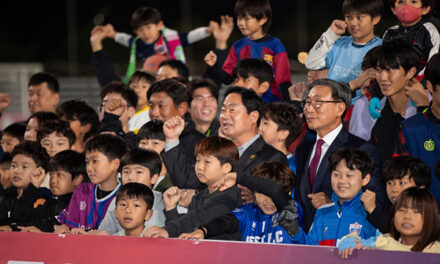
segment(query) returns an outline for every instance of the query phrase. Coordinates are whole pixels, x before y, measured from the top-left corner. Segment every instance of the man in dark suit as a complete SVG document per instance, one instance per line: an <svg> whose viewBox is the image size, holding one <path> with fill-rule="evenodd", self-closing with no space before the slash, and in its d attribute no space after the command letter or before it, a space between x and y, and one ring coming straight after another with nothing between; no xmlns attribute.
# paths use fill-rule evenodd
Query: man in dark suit
<svg viewBox="0 0 440 264"><path fill-rule="evenodd" d="M343 118L347 110L351 104L351 90L344 84L328 79L319 79L310 84L304 96L305 100L303 104L304 113L309 129L316 131L317 135L316 139L307 141L300 145L296 151L296 159L297 175L295 183L295 200L299 202L304 211L303 230L308 230L313 222L316 209L324 205L332 202L330 199L332 192L330 172L328 166L328 158L332 152L338 149L348 147L356 148L363 151L369 155L374 162L374 166L369 184L365 188L374 191L377 196L376 201L380 204L385 198L385 192L384 185L381 180L379 157L377 151L373 146L362 139L347 132L342 123Z"/></svg>
<svg viewBox="0 0 440 264"><path fill-rule="evenodd" d="M249 173L252 168L263 161L280 161L287 164L287 159L285 155L271 146L265 143L263 139L258 133L258 127L261 117L263 105L262 99L252 90L239 87L232 87L226 91L222 105L220 117L220 127L219 134L232 140L238 148L240 157L235 170L238 173ZM165 152L162 153L163 160L174 184L180 188L200 188L201 185L197 178L193 167L184 162L185 159L179 145L178 137L183 128L182 123L182 119L175 117L164 123L164 132L166 139ZM249 192L245 191L249 196ZM242 197L247 199L250 197Z"/></svg>

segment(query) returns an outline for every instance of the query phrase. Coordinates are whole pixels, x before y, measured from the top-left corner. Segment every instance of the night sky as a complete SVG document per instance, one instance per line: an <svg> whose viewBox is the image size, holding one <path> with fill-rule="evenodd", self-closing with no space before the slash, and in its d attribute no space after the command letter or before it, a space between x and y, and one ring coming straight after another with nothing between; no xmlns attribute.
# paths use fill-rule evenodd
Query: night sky
<svg viewBox="0 0 440 264"><path fill-rule="evenodd" d="M132 11L141 6L152 6L158 8L166 25L171 28L181 31L187 31L195 27L207 25L210 20L218 20L221 14L233 15L234 0L213 1L209 0L164 0L98 1L52 0L46 1L19 1L3 0L0 10L0 33L2 41L0 41L0 62L44 62L45 69L60 75L69 75L67 68L68 49L67 40L67 3L71 1L76 7L77 51L78 70L77 75L93 75L90 64L90 47L89 43L90 31L96 23L112 23L117 31L131 32L129 21ZM327 29L333 19L342 18L341 7L343 0L301 0L306 2L304 19L300 26L304 33L300 34L298 32L297 5L300 0L288 1L272 0L273 21L269 33L281 39L285 46L291 59L296 59L297 52L310 49L319 36ZM112 61L118 69L125 68L128 60L129 50L115 43L111 40L105 40L104 46ZM200 65L203 57L214 45L214 40L211 38L198 43L190 50L185 51L190 54L188 59L191 65ZM376 34L382 36L386 28L396 23L396 19L386 5L384 17L376 29ZM236 27L228 44L231 44L242 36Z"/></svg>

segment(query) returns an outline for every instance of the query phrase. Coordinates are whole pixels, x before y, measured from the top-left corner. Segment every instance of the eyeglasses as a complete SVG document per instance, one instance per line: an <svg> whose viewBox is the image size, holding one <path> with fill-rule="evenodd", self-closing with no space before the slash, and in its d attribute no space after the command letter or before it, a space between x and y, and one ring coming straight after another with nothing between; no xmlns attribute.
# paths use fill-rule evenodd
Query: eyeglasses
<svg viewBox="0 0 440 264"><path fill-rule="evenodd" d="M303 101L302 100L301 105L303 109L309 108L311 105L314 109L318 109L325 103L335 103L344 102L340 100L325 101L327 100L315 100L307 99Z"/></svg>

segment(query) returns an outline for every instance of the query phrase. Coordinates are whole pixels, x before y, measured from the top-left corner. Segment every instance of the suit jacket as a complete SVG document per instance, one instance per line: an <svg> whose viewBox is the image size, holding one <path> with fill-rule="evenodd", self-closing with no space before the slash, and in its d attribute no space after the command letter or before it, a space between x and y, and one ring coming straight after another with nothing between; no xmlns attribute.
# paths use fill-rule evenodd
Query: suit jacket
<svg viewBox="0 0 440 264"><path fill-rule="evenodd" d="M381 172L380 161L378 153L374 146L362 139L348 132L343 128L328 149L323 158L318 168L313 188L313 190L310 190L309 177L309 164L311 159L311 155L316 139L306 141L299 146L295 154L297 171L295 186L295 199L302 207L304 211L303 229L308 230L313 222L316 211L307 195L313 193L324 192L330 198L333 192L331 185L331 179L328 165L328 159L332 152L339 149L349 147L358 149L368 154L374 163L374 167L371 173L371 177L370 181L364 189L369 189L376 193L376 202L381 205L385 198L385 186L381 179Z"/></svg>
<svg viewBox="0 0 440 264"><path fill-rule="evenodd" d="M189 164L194 164L195 162L194 153L195 145L203 139L205 138L205 135L195 129L195 123L190 119L189 118L185 118L186 125L182 133L179 138L180 144L179 144L181 147L186 156L186 159Z"/></svg>
<svg viewBox="0 0 440 264"><path fill-rule="evenodd" d="M166 152L162 152L162 157L171 179L176 186L180 188L185 188L200 189L206 186L200 183L195 173L194 166L184 161L189 159L185 157L185 154L179 143L179 145ZM236 173L249 173L252 168L263 161L279 161L283 162L287 165L288 164L286 156L284 154L265 142L261 135L255 142L251 144L241 156L235 169Z"/></svg>

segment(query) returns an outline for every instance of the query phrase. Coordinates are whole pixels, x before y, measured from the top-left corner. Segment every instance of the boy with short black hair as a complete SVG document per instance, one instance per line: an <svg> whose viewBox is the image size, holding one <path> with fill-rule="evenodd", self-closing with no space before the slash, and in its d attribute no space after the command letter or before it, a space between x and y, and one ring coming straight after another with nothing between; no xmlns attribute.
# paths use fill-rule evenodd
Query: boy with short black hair
<svg viewBox="0 0 440 264"><path fill-rule="evenodd" d="M163 132L163 127L164 121L155 119L148 122L142 126L138 133L139 144L138 145L139 148L152 150L159 154L164 148L165 140L165 136Z"/></svg>
<svg viewBox="0 0 440 264"><path fill-rule="evenodd" d="M234 80L233 85L254 90L258 96L262 97L267 91L270 87L273 80L273 74L272 69L268 63L261 59L249 58L241 60L235 65L232 75Z"/></svg>
<svg viewBox="0 0 440 264"><path fill-rule="evenodd" d="M14 147L24 141L24 135L26 128L22 123L17 123L12 124L8 126L2 131L1 138L1 146L3 150L4 153L11 153Z"/></svg>
<svg viewBox="0 0 440 264"><path fill-rule="evenodd" d="M180 33L174 30L165 27L160 13L156 8L148 7L142 7L135 10L131 17L130 21L133 31L137 35L134 37L126 33L116 32L111 24L105 25L106 37L113 38L117 43L131 48L130 64L127 71L126 80L130 77L136 67L136 56L141 59L141 64L147 63L149 57L153 56L178 60L184 62L186 61L183 49L183 46L190 45L211 35L213 31L213 26L196 28L188 33Z"/></svg>
<svg viewBox="0 0 440 264"><path fill-rule="evenodd" d="M160 120L152 120L147 123L143 125L139 131L138 136L139 143L138 146L139 148L154 151L159 154L164 150L165 144L165 136L163 132L163 126L164 122ZM162 160L162 165L157 182L153 185L153 190L163 193L169 188L173 186L173 184L167 172L165 165Z"/></svg>
<svg viewBox="0 0 440 264"><path fill-rule="evenodd" d="M138 148L134 148L125 154L121 159L121 172L123 184L130 182L137 182L142 183L146 185L151 188L157 180L162 165L161 160L159 154L154 151L145 149ZM138 173L142 170L146 177L138 178Z"/></svg>
<svg viewBox="0 0 440 264"><path fill-rule="evenodd" d="M196 162L195 169L198 180L206 186L194 196L188 209L188 213L182 216L177 213L176 205L182 194L181 190L174 188L175 192L169 192L163 197L165 206L166 224L164 228L153 226L146 230L145 236L150 237L176 237L183 233L191 232L196 228L201 226L220 216L224 215L239 206L241 202L239 189L235 186L222 192L219 191L220 184L225 179L226 175L234 169L238 160L238 150L232 141L222 138L213 136L204 139L197 144L195 150Z"/></svg>
<svg viewBox="0 0 440 264"><path fill-rule="evenodd" d="M49 158L45 150L41 147L39 143L33 142L25 142L16 146L11 154L12 159L10 175L12 186L5 190L1 199L0 208L0 230L5 231L18 231L18 227L23 226L27 226L31 224L33 211L37 206L46 202L47 198L38 188L39 188L45 176L47 168L47 163Z"/></svg>
<svg viewBox="0 0 440 264"><path fill-rule="evenodd" d="M89 230L98 228L99 225L104 217L108 207L115 196L120 186L117 177L120 165L120 159L125 153L127 149L126 143L118 136L109 134L100 134L92 138L86 142L85 151L85 155L86 171L91 182L80 184L75 190L68 207L59 215L59 220L62 225L55 228L55 233L63 233L68 232L71 228L73 233L83 233Z"/></svg>
<svg viewBox="0 0 440 264"><path fill-rule="evenodd" d="M289 103L281 102L274 103L266 104L263 109L263 115L259 127L259 132L266 142L274 147L286 155L288 160L290 169L296 174L295 156L288 152L289 145L294 142L303 130L303 124L298 114L298 112L295 106Z"/></svg>
<svg viewBox="0 0 440 264"><path fill-rule="evenodd" d="M37 132L37 140L43 148L45 148L50 157L54 157L58 153L64 150L70 150L72 146L75 142L75 134L71 128L68 122L61 120L54 121L48 122Z"/></svg>
<svg viewBox="0 0 440 264"><path fill-rule="evenodd" d="M360 87L356 85L352 82L361 75L361 62L366 53L371 49L382 44L382 40L378 37L374 35L374 28L380 21L383 10L383 0L345 0L342 7L345 21L339 20L334 20L329 28L321 37L310 51L307 57L305 66L309 70L316 70L329 69L328 78L337 81L348 83L352 91L356 93L352 100L352 104L361 96ZM351 36L341 37L347 29ZM375 76L370 74L372 79Z"/></svg>
<svg viewBox="0 0 440 264"><path fill-rule="evenodd" d="M158 69L156 78L160 81L161 80L167 79L176 78L182 79L184 83L187 83L189 79L189 75L190 75L188 66L181 61L179 60L168 59L160 63Z"/></svg>
<svg viewBox="0 0 440 264"><path fill-rule="evenodd" d="M96 134L100 126L99 116L94 109L85 102L81 100L77 99L66 101L58 106L56 112L62 120L69 122L70 128L74 131L75 135L75 142L72 146L72 150L74 150L80 153L84 152L85 141L95 134Z"/></svg>
<svg viewBox="0 0 440 264"><path fill-rule="evenodd" d="M159 154L153 151L135 148L126 153L121 159L121 166L122 185L127 185L125 184L136 182L144 185L151 189L157 181L162 164ZM114 234L119 233L124 230L122 225L120 224L121 219L116 219L115 210L116 203L113 201L109 206L104 218L99 226L98 231L102 232L105 231L109 234ZM155 225L162 226L164 225L165 219L163 211L162 193L153 190L155 200L151 205L153 209L152 215L150 215L145 223L146 227Z"/></svg>
<svg viewBox="0 0 440 264"><path fill-rule="evenodd" d="M146 89L144 86L142 92L136 93L138 96L138 107L140 107L145 106L145 102L139 104L139 98L141 94L145 94L145 96L148 89L149 85L156 81L156 77L152 74L148 72L141 70L139 70L134 72L129 81L127 85L128 85L130 89L135 90L138 88L139 84L142 83L148 86Z"/></svg>
<svg viewBox="0 0 440 264"><path fill-rule="evenodd" d="M323 206L316 211L314 222L307 236L301 228L295 236L295 239L305 244L332 246L337 246L340 240L347 235L363 238L368 238L376 234L376 228L367 221L367 214L361 202L362 188L367 185L370 179L370 174L373 167L373 163L370 157L362 151L356 149L346 148L334 151L329 158L329 168L331 172L331 183L333 191L332 199L333 203Z"/></svg>
<svg viewBox="0 0 440 264"><path fill-rule="evenodd" d="M146 229L145 223L150 219L153 213L152 208L155 199L153 193L149 187L141 183L131 182L121 187L116 197L116 203L115 214L117 219L123 230L115 234L116 235L134 236L141 237Z"/></svg>
<svg viewBox="0 0 440 264"><path fill-rule="evenodd" d="M394 203L400 193L405 189L411 187L425 188L428 189L430 188L430 184L431 176L430 178L431 170L425 163L419 159L411 156L400 156L389 160L383 164L383 169L382 174L387 187L387 193L388 197L392 204Z"/></svg>
<svg viewBox="0 0 440 264"><path fill-rule="evenodd" d="M207 54L204 60L209 66L214 67L213 70L222 82L229 85L235 80L232 77L234 68L239 61L246 58L256 58L264 60L272 67L273 75L273 81L268 89L263 96L264 102L270 102L279 101L283 99L287 100L289 97L288 92L288 88L291 84L290 66L286 50L279 39L268 34L272 18L272 12L270 4L268 0L240 0L236 2L234 10L237 20L237 25L242 33L245 37L235 42L230 50L227 58L221 69L216 63L217 59L217 55L212 51Z"/></svg>
<svg viewBox="0 0 440 264"><path fill-rule="evenodd" d="M86 174L84 160L84 155L78 153L72 150L66 150L60 152L50 159L48 166L48 173L50 178L49 185L51 192L55 197L47 200L44 204L40 205L34 209L32 225L21 228L21 232L54 232L54 225L61 225L57 218L60 213L69 205L73 192L77 186L83 182L87 182L89 181Z"/></svg>

